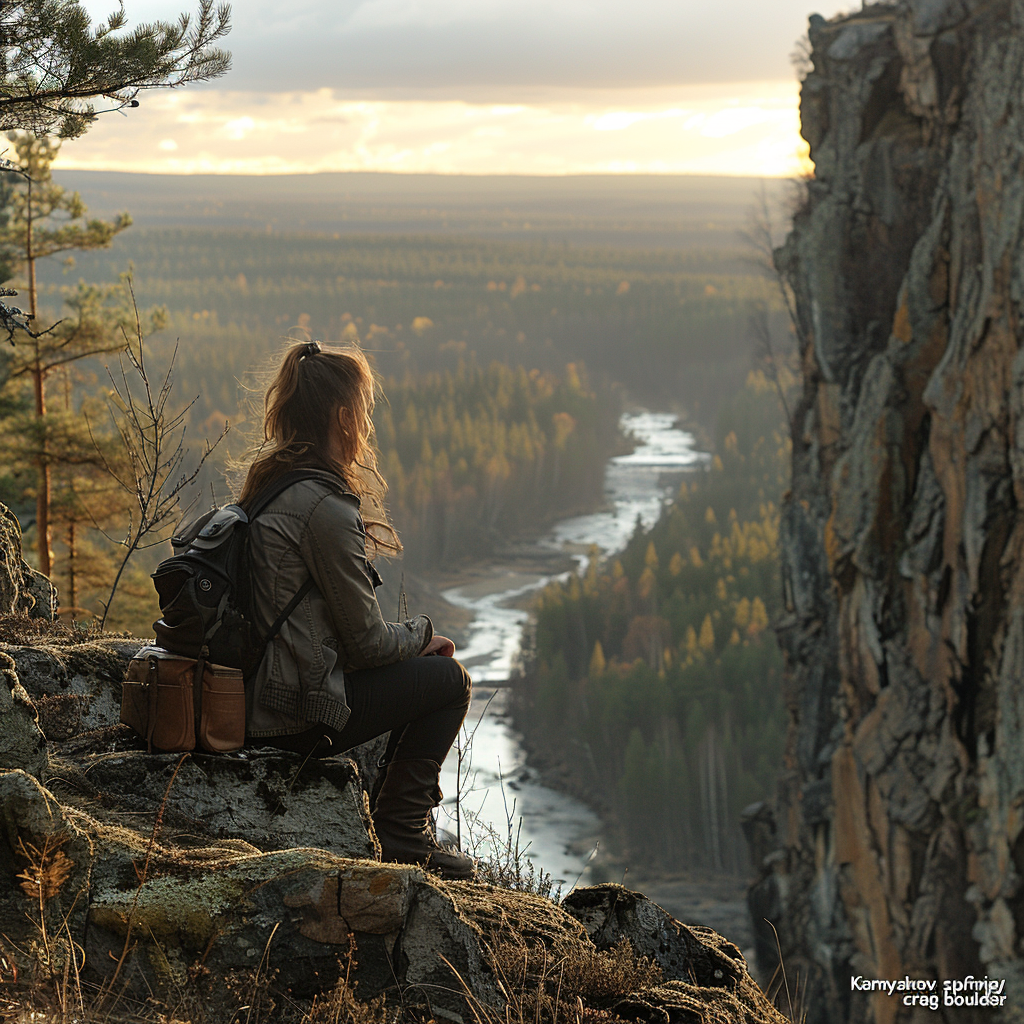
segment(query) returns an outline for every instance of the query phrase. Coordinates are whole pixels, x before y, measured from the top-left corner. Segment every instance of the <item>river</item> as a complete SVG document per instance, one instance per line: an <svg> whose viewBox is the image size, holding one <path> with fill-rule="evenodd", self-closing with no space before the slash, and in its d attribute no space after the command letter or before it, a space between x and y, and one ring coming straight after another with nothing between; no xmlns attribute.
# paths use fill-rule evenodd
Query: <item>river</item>
<svg viewBox="0 0 1024 1024"><path fill-rule="evenodd" d="M466 641L457 654L473 675L476 693L466 724L473 741L454 749L443 767L442 784L446 797L439 824L450 831L461 830L463 847L487 855L489 834L503 844L512 839L538 869L550 874L564 889L590 880L602 826L594 812L576 799L546 787L529 764L505 710L506 690L499 686L508 680L530 614L521 607L524 596L561 576L527 571L512 564L495 566L484 579L444 591L445 599L473 614ZM623 415L621 428L637 442L632 453L611 458L605 473L605 510L559 521L536 545L540 551L569 554L582 572L594 545L604 558L623 550L639 519L646 528L654 524L677 488L680 474L701 465L709 457L695 449L693 436L679 427L673 414L644 412ZM459 823L454 820L455 794L461 791Z"/></svg>

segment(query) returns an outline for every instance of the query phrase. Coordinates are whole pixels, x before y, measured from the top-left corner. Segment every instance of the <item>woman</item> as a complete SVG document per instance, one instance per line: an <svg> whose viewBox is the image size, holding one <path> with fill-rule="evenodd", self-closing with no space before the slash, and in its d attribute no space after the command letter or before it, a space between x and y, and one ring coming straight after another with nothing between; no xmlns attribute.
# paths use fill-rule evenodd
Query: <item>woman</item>
<svg viewBox="0 0 1024 1024"><path fill-rule="evenodd" d="M265 395L264 442L249 468L239 501L248 508L284 474L299 470L309 475L285 488L253 522L250 531L253 604L258 624L266 630L311 577L313 586L289 615L266 653L247 695L247 732L252 742L319 757L341 752L390 730L399 736L372 810L384 860L420 864L449 878L471 878L474 868L471 858L439 847L430 826L430 811L440 802L439 771L468 711L472 684L449 639L433 635L432 622L423 614L400 624L384 621L374 593L381 580L367 556L402 549L381 505L386 486L377 469L372 420L376 381L364 356L358 350L324 351L318 342L291 345Z"/></svg>

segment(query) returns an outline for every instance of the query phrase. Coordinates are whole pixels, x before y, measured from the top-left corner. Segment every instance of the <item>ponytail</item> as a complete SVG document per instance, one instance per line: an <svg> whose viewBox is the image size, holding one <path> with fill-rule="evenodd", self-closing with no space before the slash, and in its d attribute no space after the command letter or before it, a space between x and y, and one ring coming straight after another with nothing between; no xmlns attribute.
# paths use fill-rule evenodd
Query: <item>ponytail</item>
<svg viewBox="0 0 1024 1024"><path fill-rule="evenodd" d="M324 469L341 475L350 489L360 498L371 558L380 552L397 555L402 545L388 518L384 502L387 486L377 467L377 456L372 415L379 384L365 356L357 349L324 350L319 342L295 343L288 348L264 396L263 439L253 455L238 501L244 506L282 474L300 468ZM341 436L340 450L332 447L331 438Z"/></svg>

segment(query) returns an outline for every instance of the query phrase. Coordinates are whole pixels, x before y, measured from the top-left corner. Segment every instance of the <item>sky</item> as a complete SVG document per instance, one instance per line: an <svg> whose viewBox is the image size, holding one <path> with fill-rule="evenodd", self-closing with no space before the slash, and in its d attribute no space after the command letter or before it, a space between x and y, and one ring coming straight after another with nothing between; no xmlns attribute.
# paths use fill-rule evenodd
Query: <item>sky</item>
<svg viewBox="0 0 1024 1024"><path fill-rule="evenodd" d="M293 173L354 170L488 174L667 173L790 176L807 168L799 132L798 85L789 58L813 11L829 17L844 9L832 2L814 8L812 0L289 0L235 0L226 46L233 54L233 70L213 83L141 93L138 110L106 114L82 139L65 143L57 167L175 173ZM167 0L125 0L130 24L175 16L186 7ZM97 20L110 12L111 2L88 0L83 4Z"/></svg>

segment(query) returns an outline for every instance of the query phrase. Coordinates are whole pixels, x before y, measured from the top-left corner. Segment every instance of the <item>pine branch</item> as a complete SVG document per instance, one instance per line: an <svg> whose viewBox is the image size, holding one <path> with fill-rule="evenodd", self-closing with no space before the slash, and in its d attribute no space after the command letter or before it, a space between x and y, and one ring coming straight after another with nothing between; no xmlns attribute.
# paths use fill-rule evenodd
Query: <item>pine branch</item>
<svg viewBox="0 0 1024 1024"><path fill-rule="evenodd" d="M175 22L153 21L120 35L126 21L123 9L95 27L78 0L13 0L0 4L0 130L23 128L68 139L83 133L99 114L90 101L103 96L115 101L117 109L139 105L136 96L143 89L178 86L219 77L230 68L230 54L214 45L230 31L230 6L201 0L195 17L184 12Z"/></svg>

